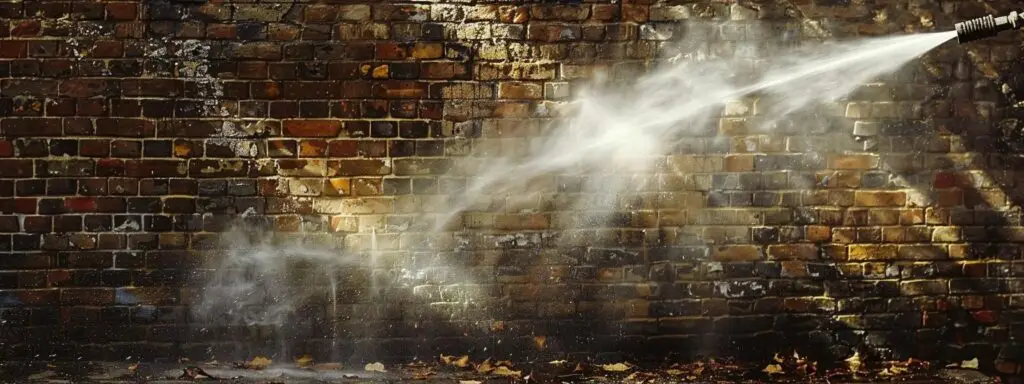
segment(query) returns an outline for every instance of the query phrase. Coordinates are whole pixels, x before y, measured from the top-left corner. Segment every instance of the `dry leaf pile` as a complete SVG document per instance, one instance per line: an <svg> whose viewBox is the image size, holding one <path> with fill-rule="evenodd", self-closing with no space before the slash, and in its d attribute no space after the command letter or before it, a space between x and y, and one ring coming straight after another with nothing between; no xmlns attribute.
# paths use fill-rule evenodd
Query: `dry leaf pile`
<svg viewBox="0 0 1024 384"><path fill-rule="evenodd" d="M667 382L690 382L704 380L722 381L759 374L772 380L786 380L795 379L815 381L819 379L830 380L837 378L900 380L917 377L930 366L924 361L913 359L902 361L875 361L868 364L858 352L845 359L839 367L825 372L819 370L818 363L795 351L791 354L776 353L771 360L760 366L742 365L726 360L713 358L684 364L678 363L659 369L645 369L629 362L622 362L603 364L590 364L560 360L538 363L527 369L517 368L511 361L486 359L476 363L468 355L458 356L440 355L437 362L416 362L392 369L407 379L420 380L435 379L445 370L461 383L472 384L483 377L510 379L514 381L541 382L551 379L557 381L572 381L578 379L592 379L637 384L649 384ZM295 365L303 369L321 370L328 369L342 369L341 365L336 363L315 363L311 355L303 355L294 358ZM258 356L249 361L234 364L236 368L259 370L267 369L274 362L268 357ZM365 364L364 370L368 372L389 372L381 362ZM979 363L977 358L950 365L966 369L977 369ZM184 373L183 378L197 378L208 376L198 369ZM544 343L544 337L536 337L538 346ZM133 373L138 367L133 364L128 370Z"/></svg>
<svg viewBox="0 0 1024 384"><path fill-rule="evenodd" d="M247 362L236 363L234 364L236 368L240 368L254 370L262 370L267 368L273 363L271 359L263 356L258 356Z"/></svg>
<svg viewBox="0 0 1024 384"><path fill-rule="evenodd" d="M436 375L432 365L421 361L417 361L419 362L414 362L407 365L407 368L410 373L413 380L426 380Z"/></svg>

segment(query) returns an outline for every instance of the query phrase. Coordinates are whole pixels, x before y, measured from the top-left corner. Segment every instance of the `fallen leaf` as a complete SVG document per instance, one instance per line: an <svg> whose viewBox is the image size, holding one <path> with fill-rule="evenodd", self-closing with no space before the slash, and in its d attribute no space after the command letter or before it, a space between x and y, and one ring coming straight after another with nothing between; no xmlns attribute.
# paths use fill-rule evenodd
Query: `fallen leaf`
<svg viewBox="0 0 1024 384"><path fill-rule="evenodd" d="M469 358L467 355L462 356L458 358L451 356L447 356L442 354L440 358L444 364L449 365L455 366L460 368L464 368L468 367L470 363Z"/></svg>
<svg viewBox="0 0 1024 384"><path fill-rule="evenodd" d="M509 360L500 360L502 361L498 361L494 364L497 366L503 366L511 368L513 365L513 363Z"/></svg>
<svg viewBox="0 0 1024 384"><path fill-rule="evenodd" d="M379 372L383 373L386 372L385 367L382 363L378 362L374 362L376 363L370 363L365 365L364 370L366 371L375 372Z"/></svg>
<svg viewBox="0 0 1024 384"><path fill-rule="evenodd" d="M308 355L304 355L295 359L295 363L300 367L302 368L306 368L312 366L313 362L313 360L312 356Z"/></svg>
<svg viewBox="0 0 1024 384"><path fill-rule="evenodd" d="M785 360L777 353L776 353L773 358L774 361L778 363L781 363Z"/></svg>
<svg viewBox="0 0 1024 384"><path fill-rule="evenodd" d="M546 337L544 336L535 336L534 339L536 345L538 349L542 349L546 348Z"/></svg>
<svg viewBox="0 0 1024 384"><path fill-rule="evenodd" d="M888 367L879 372L878 375L884 377L888 377L897 376L902 374L907 373L907 369L901 367L895 366Z"/></svg>
<svg viewBox="0 0 1024 384"><path fill-rule="evenodd" d="M601 366L604 371L613 372L623 372L627 371L632 368L624 363L616 363L614 364L606 364Z"/></svg>
<svg viewBox="0 0 1024 384"><path fill-rule="evenodd" d="M558 366L562 366L568 363L566 360L553 360L555 361L550 361L549 364Z"/></svg>
<svg viewBox="0 0 1024 384"><path fill-rule="evenodd" d="M849 358L845 360L851 372L857 372L862 365L862 362L859 355L859 352L855 352L855 354Z"/></svg>
<svg viewBox="0 0 1024 384"><path fill-rule="evenodd" d="M460 379L459 384L482 384L482 382L481 381L471 380L461 380Z"/></svg>
<svg viewBox="0 0 1024 384"><path fill-rule="evenodd" d="M508 367L504 366L499 366L494 369L491 373L495 375L511 377L521 377L521 371L511 371Z"/></svg>
<svg viewBox="0 0 1024 384"><path fill-rule="evenodd" d="M783 370L782 371L782 367L778 364L769 364L761 371L770 375L775 374L781 374Z"/></svg>
<svg viewBox="0 0 1024 384"><path fill-rule="evenodd" d="M962 361L960 365L960 368L969 369L978 369L979 365L979 362L977 358L974 358L974 359Z"/></svg>
<svg viewBox="0 0 1024 384"><path fill-rule="evenodd" d="M474 367L477 372L482 374L486 374L489 373L494 370L494 367L490 364L490 359L486 359L485 361L478 365Z"/></svg>
<svg viewBox="0 0 1024 384"><path fill-rule="evenodd" d="M208 374L200 368L195 366L189 366L183 370L183 374L178 379L189 379L193 380L206 379L213 379L213 376Z"/></svg>
<svg viewBox="0 0 1024 384"><path fill-rule="evenodd" d="M245 364L246 368L256 370L260 370L264 369L268 367L272 364L272 360L266 357L261 356L257 356L250 361Z"/></svg>
<svg viewBox="0 0 1024 384"><path fill-rule="evenodd" d="M494 321L490 327L491 332L497 332L504 331L505 329L505 325L503 321Z"/></svg>
<svg viewBox="0 0 1024 384"><path fill-rule="evenodd" d="M137 363L136 363L127 367L128 371L133 372L137 370L139 364Z"/></svg>
<svg viewBox="0 0 1024 384"><path fill-rule="evenodd" d="M669 369L665 371L666 374L674 376L679 376L685 374L686 372L681 370L675 369Z"/></svg>

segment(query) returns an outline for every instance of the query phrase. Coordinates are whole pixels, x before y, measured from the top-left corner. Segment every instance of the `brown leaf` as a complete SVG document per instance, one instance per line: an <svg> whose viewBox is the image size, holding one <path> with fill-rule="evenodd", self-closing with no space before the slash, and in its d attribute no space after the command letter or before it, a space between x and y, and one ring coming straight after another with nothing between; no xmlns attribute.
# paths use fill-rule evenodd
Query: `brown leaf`
<svg viewBox="0 0 1024 384"><path fill-rule="evenodd" d="M848 357L845 361L851 372L857 372L863 364L859 356L859 352L855 352L855 354L849 358Z"/></svg>
<svg viewBox="0 0 1024 384"><path fill-rule="evenodd" d="M494 367L490 364L490 359L486 359L485 361L480 364L475 366L474 368L478 373L485 374L489 373L494 370Z"/></svg>
<svg viewBox="0 0 1024 384"><path fill-rule="evenodd" d="M500 332L505 330L505 325L503 321L496 321L491 324L490 329L491 332Z"/></svg>
<svg viewBox="0 0 1024 384"><path fill-rule="evenodd" d="M307 354L299 357L295 359L295 363L300 367L303 368L307 368L312 366L313 364L313 357Z"/></svg>
<svg viewBox="0 0 1024 384"><path fill-rule="evenodd" d="M778 364L769 364L761 371L770 375L775 374L780 374L783 372L782 367Z"/></svg>
<svg viewBox="0 0 1024 384"><path fill-rule="evenodd" d="M504 366L499 366L494 369L491 373L495 375L510 377L521 377L521 371L511 371L508 367Z"/></svg>
<svg viewBox="0 0 1024 384"><path fill-rule="evenodd" d="M538 349L545 349L546 347L546 336L535 336L534 339L536 345Z"/></svg>
<svg viewBox="0 0 1024 384"><path fill-rule="evenodd" d="M601 366L604 371L611 372L624 372L630 370L631 368L630 366L624 363L617 363L613 364L606 364Z"/></svg>
<svg viewBox="0 0 1024 384"><path fill-rule="evenodd" d="M245 364L245 368L256 370L260 370L264 369L268 367L272 364L272 360L266 357L261 356L257 356L250 361Z"/></svg>
<svg viewBox="0 0 1024 384"><path fill-rule="evenodd" d="M440 357L442 364L448 365L455 366L459 368L467 368L470 364L469 356L465 355L458 358L452 356L447 356L442 354Z"/></svg>
<svg viewBox="0 0 1024 384"><path fill-rule="evenodd" d="M513 365L513 363L509 360L500 360L502 361L498 361L494 364L497 366L503 366L511 368Z"/></svg>

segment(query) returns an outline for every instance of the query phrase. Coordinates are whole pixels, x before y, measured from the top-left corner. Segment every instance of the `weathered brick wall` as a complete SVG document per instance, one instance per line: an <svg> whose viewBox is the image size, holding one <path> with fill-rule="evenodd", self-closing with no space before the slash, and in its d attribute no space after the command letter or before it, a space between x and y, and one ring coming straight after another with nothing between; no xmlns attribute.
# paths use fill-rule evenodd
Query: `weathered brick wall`
<svg viewBox="0 0 1024 384"><path fill-rule="evenodd" d="M520 213L522 202L475 213L435 234L437 242L425 248L414 214L433 210L461 182L453 164L485 139L510 139L539 133L540 110L555 108L599 67L624 79L665 59L663 50L704 20L726 23L706 30L709 49L727 53L738 26L756 26L743 39L776 40L951 29L952 22L994 11L974 2L831 2L755 3L656 1L530 3L518 1L441 2L0 0L0 356L117 359L139 357L243 358L259 353L314 353L332 358L473 352L484 355L584 352L666 355L768 353L790 347L828 359L860 352L876 357L979 358L1012 372L1019 357L1013 342L1021 323L1021 234L1016 143L1020 133L1002 92L1019 88L1011 63L1019 57L1019 34L978 42L969 49L945 46L886 82L857 92L834 114L792 131L754 132L745 127L750 111L710 121L713 133L692 138L665 162L686 171L684 176L654 170L656 199L597 209L624 211L581 247L547 241L572 212L534 201L531 213ZM231 278L215 263L250 252L220 237L243 212L259 237L303 240L309 249L373 260L376 272L320 259L338 270L298 283L313 292L282 327L220 324L189 311L210 278ZM866 150L851 135L854 124L881 126L878 147ZM428 275L409 279L391 278L398 266ZM787 162L814 151L819 161ZM411 268L424 259L442 260L422 269ZM302 271L323 269L314 256ZM577 192L562 179L556 192Z"/></svg>

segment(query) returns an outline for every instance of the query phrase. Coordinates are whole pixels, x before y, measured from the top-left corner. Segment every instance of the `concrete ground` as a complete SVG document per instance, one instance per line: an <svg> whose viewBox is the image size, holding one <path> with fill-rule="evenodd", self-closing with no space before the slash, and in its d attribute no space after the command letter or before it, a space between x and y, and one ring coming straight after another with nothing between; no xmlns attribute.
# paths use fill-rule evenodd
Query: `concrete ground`
<svg viewBox="0 0 1024 384"><path fill-rule="evenodd" d="M879 383L883 382L924 383L1007 383L972 370L957 370L945 369L922 373L908 373L895 377L881 376L876 373L866 372L855 378L848 374L817 375L817 377L777 376L770 378L759 372L705 372L698 377L679 370L640 370L635 368L625 372L608 372L595 367L583 369L568 367L561 369L546 369L547 364L517 367L518 376L498 371L487 374L478 373L471 368L463 369L437 364L422 364L418 366L386 366L387 372L370 372L359 366L349 369L334 365L324 365L302 368L295 366L273 366L262 369L249 369L230 364L194 364L68 363L28 363L0 362L0 383L195 383L199 382L224 383L283 384L344 383L444 383L453 384L526 383L638 383L650 384L673 383L760 383L774 382L827 383Z"/></svg>

